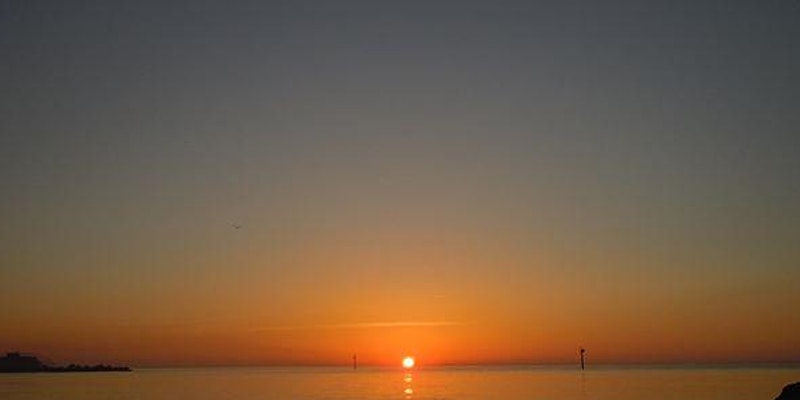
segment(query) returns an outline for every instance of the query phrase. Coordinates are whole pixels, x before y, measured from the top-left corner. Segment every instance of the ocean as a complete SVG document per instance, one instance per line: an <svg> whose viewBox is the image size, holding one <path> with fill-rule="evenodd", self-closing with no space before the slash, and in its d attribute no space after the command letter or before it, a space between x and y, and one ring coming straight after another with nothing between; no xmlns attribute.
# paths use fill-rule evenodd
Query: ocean
<svg viewBox="0 0 800 400"><path fill-rule="evenodd" d="M400 369L362 368L356 371L343 367L236 367L227 368L138 369L130 373L107 372L99 373L64 373L0 374L0 400L47 399L72 400L117 399L187 400L222 399L244 400L255 399L310 400L379 399L422 400L426 399L585 400L591 399L624 400L746 400L773 400L785 384L800 380L800 368L735 367L608 367L595 367L583 372L573 367L508 366L504 367L453 367L417 368L409 372Z"/></svg>

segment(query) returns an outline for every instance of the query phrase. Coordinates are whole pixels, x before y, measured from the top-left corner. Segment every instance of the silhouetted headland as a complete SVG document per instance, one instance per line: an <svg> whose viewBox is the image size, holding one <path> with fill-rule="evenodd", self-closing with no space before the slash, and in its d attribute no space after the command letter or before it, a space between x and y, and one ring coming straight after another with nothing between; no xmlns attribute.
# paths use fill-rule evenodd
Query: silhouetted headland
<svg viewBox="0 0 800 400"><path fill-rule="evenodd" d="M115 366L99 364L95 365L81 365L73 364L63 367L46 365L40 361L37 357L24 355L17 352L10 352L0 359L0 373L44 372L128 372L132 370L126 366Z"/></svg>

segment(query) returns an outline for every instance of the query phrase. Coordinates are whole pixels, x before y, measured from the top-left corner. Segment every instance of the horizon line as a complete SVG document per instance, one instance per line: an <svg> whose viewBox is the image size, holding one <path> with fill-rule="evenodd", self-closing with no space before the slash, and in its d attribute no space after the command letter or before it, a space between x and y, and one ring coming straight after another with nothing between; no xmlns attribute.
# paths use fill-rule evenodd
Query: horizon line
<svg viewBox="0 0 800 400"><path fill-rule="evenodd" d="M782 360L762 361L652 361L648 362L630 361L596 362L587 367L587 371L593 368L640 367L676 367L717 368L768 367L800 368L800 361L794 360ZM181 363L157 365L144 363L136 367L140 368L279 368L352 368L352 363L336 362L245 362L221 363L205 363L185 364ZM580 371L580 362L563 362L559 361L549 362L521 361L487 361L485 362L440 362L420 364L413 369L476 367L570 367ZM389 363L359 363L359 368L384 369L402 369L399 364Z"/></svg>

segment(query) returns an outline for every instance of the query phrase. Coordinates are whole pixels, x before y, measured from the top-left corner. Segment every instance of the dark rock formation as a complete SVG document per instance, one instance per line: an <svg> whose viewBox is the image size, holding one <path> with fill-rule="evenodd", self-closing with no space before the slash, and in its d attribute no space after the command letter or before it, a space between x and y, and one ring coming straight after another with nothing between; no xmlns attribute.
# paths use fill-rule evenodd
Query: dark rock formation
<svg viewBox="0 0 800 400"><path fill-rule="evenodd" d="M800 400L800 382L796 382L788 385L784 387L781 393L775 400Z"/></svg>

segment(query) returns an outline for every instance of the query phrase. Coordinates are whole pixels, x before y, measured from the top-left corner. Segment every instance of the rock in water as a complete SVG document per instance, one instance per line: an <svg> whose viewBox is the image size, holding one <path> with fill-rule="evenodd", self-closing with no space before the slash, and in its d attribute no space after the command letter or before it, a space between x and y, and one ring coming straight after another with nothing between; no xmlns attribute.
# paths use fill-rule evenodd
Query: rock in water
<svg viewBox="0 0 800 400"><path fill-rule="evenodd" d="M775 400L800 400L800 382L795 382L784 387L781 393Z"/></svg>

